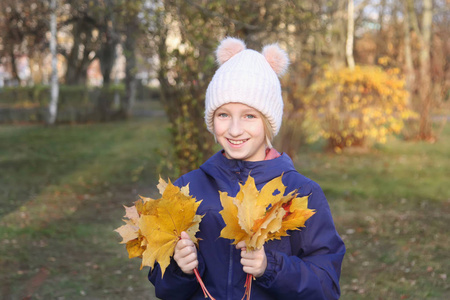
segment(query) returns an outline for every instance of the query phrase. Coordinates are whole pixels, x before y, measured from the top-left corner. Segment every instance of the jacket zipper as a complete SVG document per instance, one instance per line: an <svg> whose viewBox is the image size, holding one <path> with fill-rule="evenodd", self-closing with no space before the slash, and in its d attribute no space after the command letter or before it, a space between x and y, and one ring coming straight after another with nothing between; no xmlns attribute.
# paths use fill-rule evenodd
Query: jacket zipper
<svg viewBox="0 0 450 300"><path fill-rule="evenodd" d="M234 300L233 297L233 268L233 251L235 247L235 246L231 244L230 246L229 263L228 273L227 292L227 299L230 300ZM240 179L242 178L241 174L243 167L242 161L238 161L238 167L239 167L238 171L235 171L236 178L237 182L242 184L244 182ZM236 191L234 191L235 196L239 190L238 188L239 184L237 184L236 187Z"/></svg>
<svg viewBox="0 0 450 300"><path fill-rule="evenodd" d="M232 299L233 293L233 287L232 283L233 271L233 245L230 245L229 265L228 271L228 275L227 294L227 299L230 300L234 300Z"/></svg>

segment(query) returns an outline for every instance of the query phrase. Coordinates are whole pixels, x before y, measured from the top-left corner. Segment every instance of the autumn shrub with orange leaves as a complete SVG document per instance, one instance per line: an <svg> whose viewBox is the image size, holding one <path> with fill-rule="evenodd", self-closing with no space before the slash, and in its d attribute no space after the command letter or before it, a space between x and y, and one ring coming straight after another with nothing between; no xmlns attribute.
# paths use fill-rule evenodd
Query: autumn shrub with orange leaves
<svg viewBox="0 0 450 300"><path fill-rule="evenodd" d="M312 108L312 116L320 123L320 136L328 140L328 147L339 153L344 147L357 146L369 146L374 143L385 143L388 135L400 133L404 125L404 121L415 116L414 112L408 108L408 93L405 87L405 81L399 74L399 69L392 69L384 70L378 67L370 66L357 66L353 70L346 68L335 70L326 70L322 79L311 87L311 92L307 97L308 106Z"/></svg>

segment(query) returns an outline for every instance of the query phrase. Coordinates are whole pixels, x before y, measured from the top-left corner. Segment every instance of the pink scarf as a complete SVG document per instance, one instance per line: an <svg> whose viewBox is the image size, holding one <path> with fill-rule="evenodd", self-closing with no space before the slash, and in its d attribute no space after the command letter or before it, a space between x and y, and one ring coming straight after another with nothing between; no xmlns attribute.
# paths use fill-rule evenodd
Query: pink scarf
<svg viewBox="0 0 450 300"><path fill-rule="evenodd" d="M266 156L264 160L269 160L277 158L281 156L281 155L278 151L273 148L267 148L266 151Z"/></svg>

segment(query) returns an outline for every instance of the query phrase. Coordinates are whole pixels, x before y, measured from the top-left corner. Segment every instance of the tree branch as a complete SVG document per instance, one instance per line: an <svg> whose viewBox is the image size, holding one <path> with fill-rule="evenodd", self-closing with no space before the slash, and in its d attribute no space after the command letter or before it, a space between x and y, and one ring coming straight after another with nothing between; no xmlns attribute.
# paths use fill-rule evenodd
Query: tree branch
<svg viewBox="0 0 450 300"><path fill-rule="evenodd" d="M248 24L235 19L231 18L225 16L211 11L194 2L190 0L185 0L187 3L193 6L199 10L204 14L207 16L212 17L216 17L220 18L225 21L232 23L246 29L250 31L256 31L260 29L260 27L255 25Z"/></svg>

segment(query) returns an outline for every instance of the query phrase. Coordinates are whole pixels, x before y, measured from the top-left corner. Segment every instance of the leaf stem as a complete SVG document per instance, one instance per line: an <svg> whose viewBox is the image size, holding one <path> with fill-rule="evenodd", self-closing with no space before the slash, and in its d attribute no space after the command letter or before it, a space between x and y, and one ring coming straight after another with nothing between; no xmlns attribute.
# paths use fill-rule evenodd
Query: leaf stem
<svg viewBox="0 0 450 300"><path fill-rule="evenodd" d="M244 299L250 300L251 289L252 281L254 278L251 274L247 274L246 281L244 287L246 287L244 295L241 300L245 300Z"/></svg>
<svg viewBox="0 0 450 300"><path fill-rule="evenodd" d="M194 268L194 273L203 291L205 298L208 298L208 296L212 299L210 300L215 300L215 298L211 296L202 280L198 270L197 268Z"/></svg>

